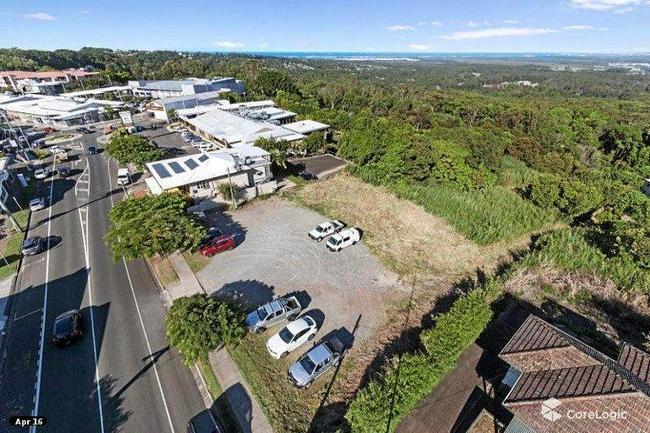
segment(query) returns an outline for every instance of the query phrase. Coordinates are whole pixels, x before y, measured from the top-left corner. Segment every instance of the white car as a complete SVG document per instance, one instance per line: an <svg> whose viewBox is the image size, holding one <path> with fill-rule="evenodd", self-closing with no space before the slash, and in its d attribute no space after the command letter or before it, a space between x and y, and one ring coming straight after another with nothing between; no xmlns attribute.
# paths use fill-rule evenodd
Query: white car
<svg viewBox="0 0 650 433"><path fill-rule="evenodd" d="M360 240L361 236L360 231L355 228L347 228L331 236L327 241L326 246L330 251L337 252L341 251L342 249L355 244Z"/></svg>
<svg viewBox="0 0 650 433"><path fill-rule="evenodd" d="M49 173L47 169L39 168L34 171L34 177L37 179L42 179L40 180L47 178L47 177Z"/></svg>
<svg viewBox="0 0 650 433"><path fill-rule="evenodd" d="M44 198L40 197L36 198L34 198L29 201L29 207L32 212L40 210L45 208L45 202Z"/></svg>
<svg viewBox="0 0 650 433"><path fill-rule="evenodd" d="M308 341L313 339L318 330L317 325L314 319L307 315L289 323L281 330L267 341L267 349L269 353L273 358L278 359L284 357L289 353Z"/></svg>
<svg viewBox="0 0 650 433"><path fill-rule="evenodd" d="M49 150L54 154L57 154L64 153L67 151L61 147L57 145L53 145L55 146L51 146Z"/></svg>
<svg viewBox="0 0 650 433"><path fill-rule="evenodd" d="M325 222L319 225L308 233L309 237L320 242L328 236L332 234L337 233L345 227L344 223L338 220L332 220L334 221Z"/></svg>

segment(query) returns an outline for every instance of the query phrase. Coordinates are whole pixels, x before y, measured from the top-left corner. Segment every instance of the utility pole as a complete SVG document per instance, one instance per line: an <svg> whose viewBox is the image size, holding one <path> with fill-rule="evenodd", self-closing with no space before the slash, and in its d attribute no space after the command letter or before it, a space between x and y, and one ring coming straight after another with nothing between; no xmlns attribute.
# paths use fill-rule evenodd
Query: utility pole
<svg viewBox="0 0 650 433"><path fill-rule="evenodd" d="M235 198L234 193L233 187L230 175L230 171L228 167L227 169L228 179L231 196L231 199L233 203L233 206L236 210L237 208L237 203Z"/></svg>

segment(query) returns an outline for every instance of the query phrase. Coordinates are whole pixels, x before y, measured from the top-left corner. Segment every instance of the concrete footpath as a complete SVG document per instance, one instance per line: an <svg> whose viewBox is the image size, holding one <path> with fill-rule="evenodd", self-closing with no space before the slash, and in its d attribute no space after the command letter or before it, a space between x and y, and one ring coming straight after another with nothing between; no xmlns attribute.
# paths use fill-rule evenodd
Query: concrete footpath
<svg viewBox="0 0 650 433"><path fill-rule="evenodd" d="M270 424L236 365L224 347L209 354L210 363L217 379L224 390L224 394L240 427L241 433L274 433ZM172 299L205 292L183 256L177 252L168 257L179 279L180 283L169 290Z"/></svg>

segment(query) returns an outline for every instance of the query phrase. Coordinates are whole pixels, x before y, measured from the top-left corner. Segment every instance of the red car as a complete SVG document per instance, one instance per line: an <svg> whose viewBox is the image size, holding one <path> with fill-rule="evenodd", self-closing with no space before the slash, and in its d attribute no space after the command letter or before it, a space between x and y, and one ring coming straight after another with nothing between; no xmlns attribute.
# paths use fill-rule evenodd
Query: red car
<svg viewBox="0 0 650 433"><path fill-rule="evenodd" d="M43 127L43 132L47 134L51 133L58 132L57 129L56 129L52 127L45 127L44 129Z"/></svg>
<svg viewBox="0 0 650 433"><path fill-rule="evenodd" d="M200 247L200 253L205 256L210 257L222 252L235 248L236 244L235 243L234 236L230 235L224 235L217 237Z"/></svg>

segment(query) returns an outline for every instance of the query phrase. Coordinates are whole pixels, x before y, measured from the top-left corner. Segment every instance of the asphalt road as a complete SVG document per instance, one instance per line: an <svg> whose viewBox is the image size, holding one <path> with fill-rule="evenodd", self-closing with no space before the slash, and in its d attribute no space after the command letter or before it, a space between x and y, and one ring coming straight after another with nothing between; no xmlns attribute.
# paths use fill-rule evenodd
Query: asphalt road
<svg viewBox="0 0 650 433"><path fill-rule="evenodd" d="M17 280L17 292L13 300L7 339L5 359L0 377L1 432L27 431L5 425L8 415L30 415L36 406L36 413L47 417L47 424L34 430L40 432L184 432L187 421L205 408L190 370L183 366L177 352L168 348L164 333L164 308L146 264L142 261L126 262L122 259L115 261L102 239L108 226L108 211L123 197L123 190L115 185L116 165L103 154L82 156L75 162L67 163L76 173L72 179L49 178L39 189L39 194L52 197L51 206L33 214L30 235L49 236L50 244L48 251L26 259ZM63 349L54 347L49 340L54 319L58 314L74 308L82 311L85 335L79 343ZM83 137L84 146L94 142L94 134Z"/></svg>

